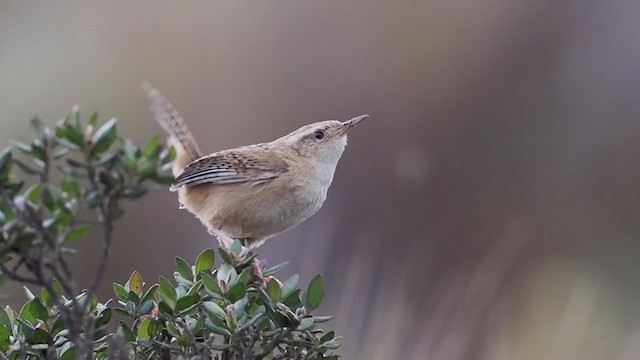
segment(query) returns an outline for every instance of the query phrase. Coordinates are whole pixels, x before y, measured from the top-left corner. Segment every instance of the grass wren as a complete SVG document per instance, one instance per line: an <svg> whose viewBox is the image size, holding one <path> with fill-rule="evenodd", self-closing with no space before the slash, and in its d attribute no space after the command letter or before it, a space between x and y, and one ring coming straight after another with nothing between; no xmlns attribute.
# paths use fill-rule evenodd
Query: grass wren
<svg viewBox="0 0 640 360"><path fill-rule="evenodd" d="M326 198L338 162L347 144L347 133L369 116L365 114L344 122L332 120L312 123L270 142L229 149L203 156L185 122L167 99L147 83L143 86L151 103L151 109L156 120L169 135L169 142L177 150L173 167L174 183L170 190L178 192L180 207L185 208L198 218L211 234L215 235L221 244L228 247L234 238L251 248L259 246L266 240L301 223L319 210Z"/></svg>

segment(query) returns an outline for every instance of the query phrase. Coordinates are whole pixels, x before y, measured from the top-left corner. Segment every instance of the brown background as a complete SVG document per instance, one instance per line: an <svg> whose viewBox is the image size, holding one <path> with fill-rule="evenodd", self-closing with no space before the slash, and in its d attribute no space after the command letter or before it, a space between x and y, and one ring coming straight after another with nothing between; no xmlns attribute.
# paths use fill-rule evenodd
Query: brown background
<svg viewBox="0 0 640 360"><path fill-rule="evenodd" d="M344 359L634 359L640 351L639 203L640 99L640 3L636 1L467 1L353 1L65 2L3 2L0 9L0 143L27 137L27 120L37 113L50 125L77 103L87 113L98 110L104 119L118 116L120 131L141 143L161 131L152 120L139 84L147 78L173 101L194 130L204 152L274 139L306 123L327 119L346 119L362 113L372 114L368 122L353 132L323 210L302 225L268 242L259 252L273 264L290 259L285 275L299 272L306 283L317 273L325 274L329 290L321 312L338 316L332 325L344 337ZM175 195L163 189L127 206L128 216L118 223L117 239L100 296L111 297L110 281L124 282L134 269L149 281L171 273L175 255L191 259L214 243L195 219L177 208ZM74 264L83 273L90 273L98 252L97 241L87 240ZM14 305L24 300L19 287L9 283L0 290Z"/></svg>

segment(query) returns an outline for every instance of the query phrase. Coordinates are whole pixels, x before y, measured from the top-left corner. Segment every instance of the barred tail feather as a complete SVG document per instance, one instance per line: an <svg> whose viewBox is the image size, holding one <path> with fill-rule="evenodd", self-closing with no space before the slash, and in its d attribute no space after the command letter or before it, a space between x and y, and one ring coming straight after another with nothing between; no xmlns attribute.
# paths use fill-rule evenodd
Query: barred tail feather
<svg viewBox="0 0 640 360"><path fill-rule="evenodd" d="M176 110L168 99L164 96L148 82L144 82L141 86L145 91L150 102L150 108L157 122L170 136L170 144L176 148L177 155L174 164L173 173L177 177L188 164L202 156L194 137L188 128L184 120Z"/></svg>

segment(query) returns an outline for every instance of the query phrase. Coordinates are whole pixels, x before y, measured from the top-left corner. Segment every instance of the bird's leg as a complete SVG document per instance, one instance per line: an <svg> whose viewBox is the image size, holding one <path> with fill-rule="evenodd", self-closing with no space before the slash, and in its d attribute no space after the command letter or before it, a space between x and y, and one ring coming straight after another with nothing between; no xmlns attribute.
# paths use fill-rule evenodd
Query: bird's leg
<svg viewBox="0 0 640 360"><path fill-rule="evenodd" d="M234 240L224 233L223 231L212 226L209 230L214 236L216 236L219 242L225 249L229 249Z"/></svg>

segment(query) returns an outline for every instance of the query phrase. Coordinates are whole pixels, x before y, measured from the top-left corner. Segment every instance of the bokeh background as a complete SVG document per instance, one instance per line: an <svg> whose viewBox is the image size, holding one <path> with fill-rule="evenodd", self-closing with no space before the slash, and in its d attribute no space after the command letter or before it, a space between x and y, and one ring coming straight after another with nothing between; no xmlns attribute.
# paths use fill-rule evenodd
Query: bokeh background
<svg viewBox="0 0 640 360"><path fill-rule="evenodd" d="M120 131L141 143L162 130L154 123L139 84L146 78L175 103L206 152L274 139L308 122L372 114L367 123L353 131L323 210L302 225L269 241L258 252L272 264L292 260L284 274L300 273L304 283L321 272L329 285L322 313L337 315L331 326L345 338L341 351L345 359L637 359L640 354L640 165L640 2L631 0L517 1L412 1L354 0L350 1L69 2L3 1L0 5L0 143L27 138L28 119L37 114L51 125L78 103L86 114L98 109L103 119L118 117ZM134 269L150 280L171 274L175 255L190 259L214 243L194 217L177 209L176 195L163 189L127 206L128 215L118 223L116 241L100 295L111 297L111 281L124 282ZM73 265L83 274L90 273L98 252L97 242L85 241ZM13 305L25 301L17 284L7 284L0 290Z"/></svg>

